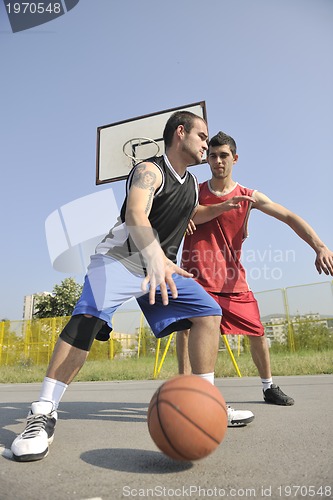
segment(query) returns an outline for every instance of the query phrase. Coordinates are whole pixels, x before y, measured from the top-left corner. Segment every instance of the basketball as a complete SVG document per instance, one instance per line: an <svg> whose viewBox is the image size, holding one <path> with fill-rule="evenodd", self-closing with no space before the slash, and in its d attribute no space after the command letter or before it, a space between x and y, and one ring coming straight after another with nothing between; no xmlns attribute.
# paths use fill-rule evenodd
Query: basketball
<svg viewBox="0 0 333 500"><path fill-rule="evenodd" d="M150 402L147 415L147 422L150 435L157 447L170 458L183 461L192 461L201 459L207 456L215 450L224 438L227 428L228 421L226 404L220 391L212 384L196 375L180 375L163 383L154 394Z"/></svg>

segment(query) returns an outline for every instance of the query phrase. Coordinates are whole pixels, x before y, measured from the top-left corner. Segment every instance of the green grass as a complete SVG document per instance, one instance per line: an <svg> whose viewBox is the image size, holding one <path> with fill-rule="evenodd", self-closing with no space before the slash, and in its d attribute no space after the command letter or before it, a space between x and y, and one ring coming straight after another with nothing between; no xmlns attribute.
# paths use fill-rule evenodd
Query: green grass
<svg viewBox="0 0 333 500"><path fill-rule="evenodd" d="M146 380L153 379L154 365L154 356L137 358L117 359L110 361L87 361L74 381L100 381L123 380ZM295 353L271 353L272 376L329 374L333 374L333 350L320 352L314 351L299 351ZM0 383L24 383L39 382L43 380L45 374L46 366L35 366L30 363L22 363L17 366L0 366ZM236 377L237 375L228 353L220 352L218 358L215 373L215 377ZM235 356L238 366L243 377L259 375L249 353L242 353L239 357ZM174 355L168 354L158 377L160 379L167 379L177 374L177 361Z"/></svg>

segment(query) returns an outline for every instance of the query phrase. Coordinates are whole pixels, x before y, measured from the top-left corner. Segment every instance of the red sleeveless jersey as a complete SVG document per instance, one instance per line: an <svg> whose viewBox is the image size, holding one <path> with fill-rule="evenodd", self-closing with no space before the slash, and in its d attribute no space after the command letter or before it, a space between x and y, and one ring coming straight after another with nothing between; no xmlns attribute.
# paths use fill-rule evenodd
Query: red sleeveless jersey
<svg viewBox="0 0 333 500"><path fill-rule="evenodd" d="M193 235L185 237L182 256L182 268L193 274L195 279L208 291L218 293L236 293L248 291L249 287L246 280L246 272L240 261L242 244L247 235L247 223L252 203L248 201L243 201L240 208L228 211L208 222L196 226L196 230ZM227 195L220 196L211 191L208 180L200 185L199 201L200 205L209 205L221 203L235 196L246 195L251 196L255 190L237 184Z"/></svg>

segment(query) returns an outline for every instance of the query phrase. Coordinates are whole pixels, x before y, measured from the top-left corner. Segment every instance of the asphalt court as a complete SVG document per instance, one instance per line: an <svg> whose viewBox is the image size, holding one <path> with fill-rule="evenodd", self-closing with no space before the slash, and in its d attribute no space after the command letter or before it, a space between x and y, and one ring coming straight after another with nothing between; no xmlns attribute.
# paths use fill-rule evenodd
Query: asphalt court
<svg viewBox="0 0 333 500"><path fill-rule="evenodd" d="M156 447L149 435L146 420L147 407L154 392L163 381L75 382L69 387L60 406L55 438L48 456L42 461L27 463L16 463L5 455L17 433L22 431L30 403L38 397L40 384L0 384L0 444L2 455L0 459L0 500L122 499L127 498L189 498L194 499L217 498L270 498L274 500L285 498L333 498L333 375L318 375L312 376L274 377L274 382L296 400L293 407L280 407L263 403L259 377L216 379L216 383L229 405L241 409L250 409L255 415L255 421L243 428L229 428L223 442L213 454L203 460L191 463L177 462L165 457Z"/></svg>

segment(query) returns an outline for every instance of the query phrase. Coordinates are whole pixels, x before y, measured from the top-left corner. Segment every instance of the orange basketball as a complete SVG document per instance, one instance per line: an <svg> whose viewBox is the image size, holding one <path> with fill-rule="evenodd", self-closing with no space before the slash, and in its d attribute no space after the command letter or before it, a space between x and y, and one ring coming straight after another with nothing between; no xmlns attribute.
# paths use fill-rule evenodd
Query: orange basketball
<svg viewBox="0 0 333 500"><path fill-rule="evenodd" d="M209 382L195 375L181 375L164 382L155 393L150 402L147 417L149 433L159 449L168 456L176 460L191 461L203 458L213 452L222 441L226 433L228 420L226 404L219 390Z"/></svg>

